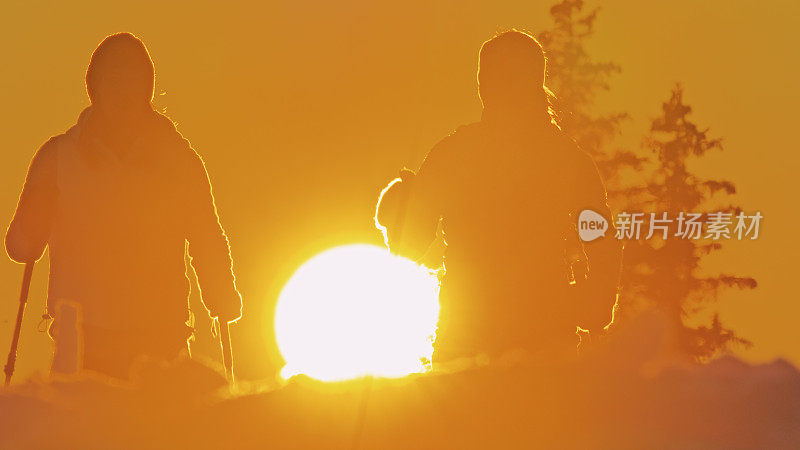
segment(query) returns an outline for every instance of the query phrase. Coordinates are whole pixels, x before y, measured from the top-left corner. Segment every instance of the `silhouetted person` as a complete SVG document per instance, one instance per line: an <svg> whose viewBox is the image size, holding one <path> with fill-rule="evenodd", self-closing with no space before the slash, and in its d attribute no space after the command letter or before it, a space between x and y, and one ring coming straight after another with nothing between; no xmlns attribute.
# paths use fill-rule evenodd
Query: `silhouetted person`
<svg viewBox="0 0 800 450"><path fill-rule="evenodd" d="M573 286L570 259L567 254L571 243L578 242L576 232L577 213L589 208L610 219L605 189L591 156L580 150L551 120L545 77L545 56L538 41L526 34L510 30L484 43L480 51L478 81L483 108L482 121L461 127L436 145L429 153L416 174L407 170L383 192L375 219L383 226L391 251L419 260L439 233L446 237L445 274L440 295L441 310L434 357L437 362L483 354L494 358L520 348L532 353L556 354L576 350L576 326L595 331L610 323L621 263L621 249L610 224L606 237L582 245L588 260L588 277L580 270Z"/></svg>
<svg viewBox="0 0 800 450"><path fill-rule="evenodd" d="M49 245L50 270L47 312L56 316L51 331L59 354L59 322L73 313L57 313L72 304L79 310L79 330L83 344L83 368L123 378L127 377L132 362L141 354L169 360L187 350L187 340L190 336L188 298L190 288L185 260L186 242L198 277L204 303L212 316L229 322L241 317L241 298L236 288L228 242L217 215L209 180L202 160L168 118L153 109L154 67L144 43L129 33L108 36L94 51L85 79L91 105L82 112L76 124L65 133L49 140L35 154L13 219L6 235L7 254L18 263L38 260ZM65 334L77 324L64 324ZM63 338L74 343L74 335Z"/></svg>

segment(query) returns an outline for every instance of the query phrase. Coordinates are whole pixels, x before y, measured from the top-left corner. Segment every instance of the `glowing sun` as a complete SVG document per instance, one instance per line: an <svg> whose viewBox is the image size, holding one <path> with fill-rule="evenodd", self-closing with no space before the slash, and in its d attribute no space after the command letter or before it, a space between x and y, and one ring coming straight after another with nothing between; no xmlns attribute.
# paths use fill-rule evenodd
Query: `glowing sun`
<svg viewBox="0 0 800 450"><path fill-rule="evenodd" d="M398 377L427 370L433 350L432 344L439 313L437 276L427 269L405 258L390 254L386 249L377 246L357 244L332 248L317 255L302 265L293 275L280 294L275 317L275 327L278 346L286 362L282 372L284 379L300 373L326 381L347 379L363 376Z"/></svg>

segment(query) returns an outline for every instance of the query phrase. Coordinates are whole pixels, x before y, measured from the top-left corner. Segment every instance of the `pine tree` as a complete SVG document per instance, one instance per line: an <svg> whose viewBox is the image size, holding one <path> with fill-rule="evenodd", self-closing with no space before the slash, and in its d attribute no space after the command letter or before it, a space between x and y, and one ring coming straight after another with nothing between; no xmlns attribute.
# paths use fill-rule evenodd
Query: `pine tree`
<svg viewBox="0 0 800 450"><path fill-rule="evenodd" d="M757 284L753 278L727 275L704 277L699 275L702 257L723 247L720 240L682 238L676 235L678 228L677 222L671 222L667 239L634 240L627 242L625 250L626 268L623 272L623 299L640 303L646 302L658 308L672 323L676 331L677 343L682 352L700 359L709 357L733 344L750 345L747 341L722 325L715 313L709 325L692 328L684 324L685 320L698 313L707 305L718 300L721 288L754 289ZM662 106L662 115L652 121L650 132L644 139L644 148L651 150L655 159L655 167L646 185L627 188L631 198L643 198L632 203L642 211L654 212L658 215L666 211L668 219L675 219L682 213L703 213L702 220L708 222L707 202L716 194L733 195L736 191L734 184L726 180L709 180L698 177L687 166L689 159L702 157L709 151L722 149L722 140L709 137L707 129L702 129L689 119L692 108L683 102L683 89L678 85L672 91L670 97ZM740 208L730 205L721 212L738 213Z"/></svg>
<svg viewBox="0 0 800 450"><path fill-rule="evenodd" d="M548 85L554 92L553 105L560 127L593 156L605 179L612 208L617 211L668 213L673 218L680 212L698 212L715 193L735 194L735 186L728 181L704 180L691 173L687 166L688 158L702 156L708 151L722 148L721 140L709 138L706 130L702 130L688 118L691 108L683 103L682 88L676 87L663 107L663 115L652 122L651 130L644 139L642 148L635 152L614 147L614 139L628 115L624 113L598 114L593 111L597 94L611 89L610 78L622 69L613 62L596 62L586 50L586 44L593 34L599 7L586 12L583 0L564 0L551 7L554 28L539 35L548 57ZM651 308L661 311L670 323L679 351L701 360L735 344L749 343L723 326L715 314L709 325L692 328L686 324L687 320L700 313L704 305L717 300L720 289L730 287L751 289L757 285L752 278L724 275L706 278L699 275L701 257L721 248L719 241L709 242L680 239L628 241L625 248L622 280L623 286L614 322L632 320L635 311ZM626 184L626 170L636 171L648 181L636 184ZM650 150L652 158L645 155Z"/></svg>
<svg viewBox="0 0 800 450"><path fill-rule="evenodd" d="M609 196L616 197L621 173L626 167L639 171L646 160L629 151L610 147L622 124L628 117L627 113L594 114L593 109L597 93L610 90L610 78L621 70L616 63L595 61L586 50L586 43L592 37L599 7L584 13L584 2L580 0L564 0L551 7L550 12L555 24L553 28L542 33L537 36L547 53L548 87L556 94L550 99L560 127L578 143L580 147L592 155L609 187Z"/></svg>

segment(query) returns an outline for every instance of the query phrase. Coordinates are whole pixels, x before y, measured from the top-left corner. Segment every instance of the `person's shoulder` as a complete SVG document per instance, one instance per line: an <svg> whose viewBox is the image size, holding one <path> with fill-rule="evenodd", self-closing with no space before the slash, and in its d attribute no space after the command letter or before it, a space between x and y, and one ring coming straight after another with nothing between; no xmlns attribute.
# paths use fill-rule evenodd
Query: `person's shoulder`
<svg viewBox="0 0 800 450"><path fill-rule="evenodd" d="M180 132L175 122L167 116L157 111L154 111L153 127L159 141L165 145L168 154L180 161L191 164L198 162L202 162L202 158L192 146L190 141Z"/></svg>
<svg viewBox="0 0 800 450"><path fill-rule="evenodd" d="M37 153L41 153L48 154L56 152L60 144L64 142L70 138L67 133L63 133L51 137L46 141L42 144Z"/></svg>
<svg viewBox="0 0 800 450"><path fill-rule="evenodd" d="M595 166L594 159L589 152L582 148L575 138L566 133L559 127L555 125L553 127L553 137L556 141L560 151L569 159L576 164L582 166Z"/></svg>
<svg viewBox="0 0 800 450"><path fill-rule="evenodd" d="M169 141L173 143L188 144L188 140L180 133L175 122L164 114L157 111L154 111L152 127L159 139Z"/></svg>
<svg viewBox="0 0 800 450"><path fill-rule="evenodd" d="M455 157L465 149L475 144L483 135L484 128L480 122L476 122L460 126L438 142L428 154L428 158L447 159L445 158Z"/></svg>
<svg viewBox="0 0 800 450"><path fill-rule="evenodd" d="M464 144L473 142L477 139L481 138L484 134L485 128L481 121L460 126L449 135L442 140L442 143L446 141L451 144Z"/></svg>
<svg viewBox="0 0 800 450"><path fill-rule="evenodd" d="M580 151L580 147L576 140L572 136L567 133L559 126L557 124L551 123L548 129L550 133L550 138L554 140L563 150Z"/></svg>
<svg viewBox="0 0 800 450"><path fill-rule="evenodd" d="M36 152L33 159L33 164L40 165L49 166L56 163L57 161L59 149L62 145L61 144L69 141L70 137L68 133L64 133L50 137L44 144L42 144Z"/></svg>
<svg viewBox="0 0 800 450"><path fill-rule="evenodd" d="M82 110L76 123L72 125L64 132L51 137L43 144L39 148L34 156L33 163L39 165L43 165L49 167L56 164L61 155L71 154L76 149L79 138L85 126L85 123L91 112L91 107L87 107Z"/></svg>

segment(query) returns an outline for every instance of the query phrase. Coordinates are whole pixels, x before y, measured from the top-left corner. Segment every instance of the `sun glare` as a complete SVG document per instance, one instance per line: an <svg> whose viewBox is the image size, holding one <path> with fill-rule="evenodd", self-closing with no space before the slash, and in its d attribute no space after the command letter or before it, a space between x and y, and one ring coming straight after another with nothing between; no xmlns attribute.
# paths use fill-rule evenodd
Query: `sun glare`
<svg viewBox="0 0 800 450"><path fill-rule="evenodd" d="M357 244L333 248L316 255L297 270L281 292L276 310L275 325L277 343L286 363L281 373L285 379L300 373L324 381L342 380L364 376L397 377L426 371L433 351L432 343L439 312L437 276L409 259L390 254L386 249L377 246Z"/></svg>

